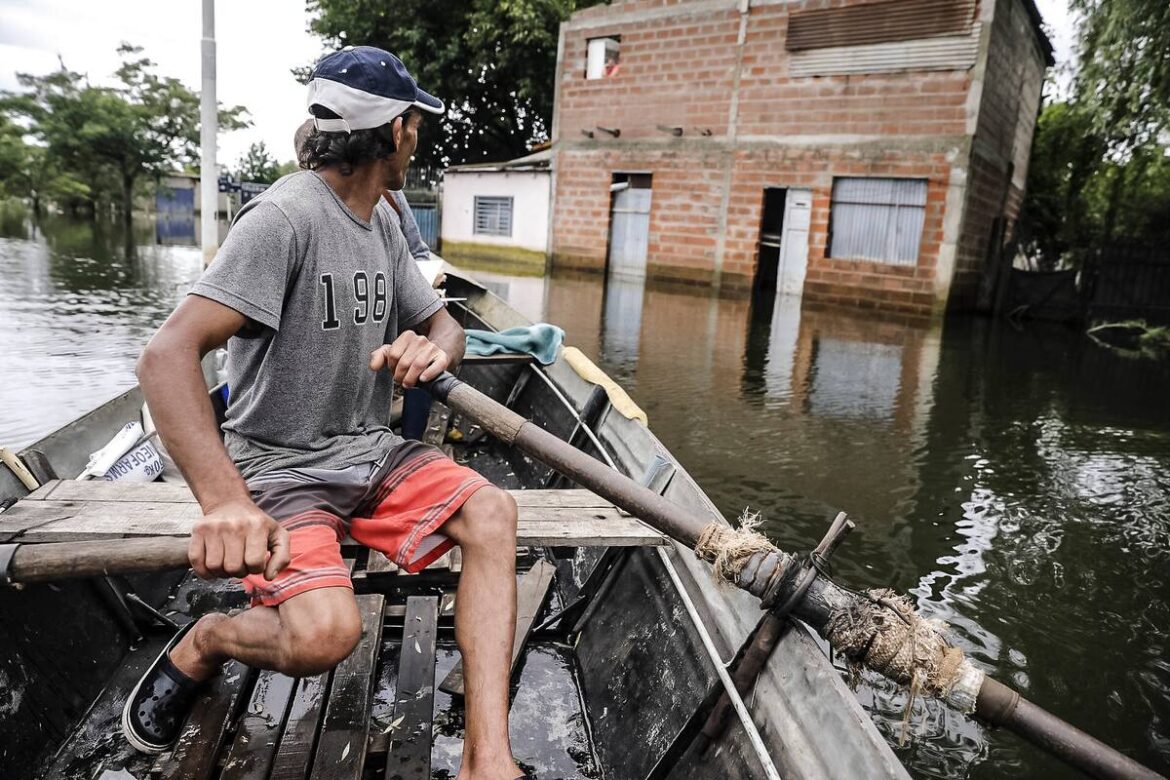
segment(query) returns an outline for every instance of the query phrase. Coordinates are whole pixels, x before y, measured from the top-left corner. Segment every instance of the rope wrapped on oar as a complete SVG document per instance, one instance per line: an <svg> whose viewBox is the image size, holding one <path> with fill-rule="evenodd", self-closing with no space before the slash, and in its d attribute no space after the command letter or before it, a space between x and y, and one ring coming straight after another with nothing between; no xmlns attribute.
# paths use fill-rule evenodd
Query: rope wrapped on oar
<svg viewBox="0 0 1170 780"><path fill-rule="evenodd" d="M852 591L836 586L826 579L824 583L838 592L825 621L811 624L850 664L872 670L910 690L911 700L919 693L942 699L965 714L973 713L984 674L946 639L944 622L922 618L907 599L890 590ZM710 563L718 580L745 587L767 600L784 590L782 581L798 568L796 557L783 552L755 530L752 517L738 529L714 522L704 528L693 550L697 557ZM762 584L755 581L765 562L776 561L770 581Z"/></svg>

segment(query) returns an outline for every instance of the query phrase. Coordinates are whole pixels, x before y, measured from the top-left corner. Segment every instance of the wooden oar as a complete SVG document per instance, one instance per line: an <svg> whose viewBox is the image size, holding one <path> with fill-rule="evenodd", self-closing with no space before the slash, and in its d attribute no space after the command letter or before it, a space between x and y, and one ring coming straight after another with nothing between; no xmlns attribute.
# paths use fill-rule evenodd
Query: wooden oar
<svg viewBox="0 0 1170 780"><path fill-rule="evenodd" d="M188 567L188 537L154 537L144 538L54 543L0 544L0 583L7 579L7 584L46 582L74 578L162 571Z"/></svg>

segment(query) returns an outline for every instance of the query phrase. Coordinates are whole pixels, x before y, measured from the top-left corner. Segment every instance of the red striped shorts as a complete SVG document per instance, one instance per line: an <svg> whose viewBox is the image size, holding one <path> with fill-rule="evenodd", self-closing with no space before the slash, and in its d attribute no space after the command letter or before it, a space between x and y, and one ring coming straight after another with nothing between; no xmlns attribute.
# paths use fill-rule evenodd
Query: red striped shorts
<svg viewBox="0 0 1170 780"><path fill-rule="evenodd" d="M416 573L450 550L455 543L439 531L441 527L477 490L491 484L474 471L456 463L434 447L411 441L396 448L382 463L372 468L360 467L339 471L290 469L249 482L256 504L289 531L292 561L272 582L259 575L250 575L242 579L254 605L274 606L300 593L324 587L352 587L349 571L341 556L341 543L347 534L361 544L385 554L402 569Z"/></svg>

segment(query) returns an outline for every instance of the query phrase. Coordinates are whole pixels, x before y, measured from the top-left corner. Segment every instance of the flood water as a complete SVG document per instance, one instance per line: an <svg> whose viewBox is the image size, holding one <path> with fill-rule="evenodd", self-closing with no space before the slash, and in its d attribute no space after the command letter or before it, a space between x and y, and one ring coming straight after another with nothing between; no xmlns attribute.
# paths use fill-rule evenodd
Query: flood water
<svg viewBox="0 0 1170 780"><path fill-rule="evenodd" d="M763 513L766 533L787 550L809 550L839 509L859 523L835 560L835 576L853 587L889 586L912 593L923 612L951 623L957 641L981 666L1031 699L1165 774L1170 770L1170 371L1166 365L1119 357L1065 327L963 320L927 327L776 301L753 302L586 278L525 278L476 270L471 273L530 317L560 323L569 339L622 383L647 412L653 429L729 518L747 508ZM132 384L134 360L145 341L200 271L198 249L142 243L135 259L124 260L117 240L90 225L58 221L35 233L0 239L0 443L23 446ZM986 730L936 705L916 703L907 746L897 751L916 777L1077 777L1010 734ZM893 745L900 735L905 698L890 687L868 684L858 694Z"/></svg>

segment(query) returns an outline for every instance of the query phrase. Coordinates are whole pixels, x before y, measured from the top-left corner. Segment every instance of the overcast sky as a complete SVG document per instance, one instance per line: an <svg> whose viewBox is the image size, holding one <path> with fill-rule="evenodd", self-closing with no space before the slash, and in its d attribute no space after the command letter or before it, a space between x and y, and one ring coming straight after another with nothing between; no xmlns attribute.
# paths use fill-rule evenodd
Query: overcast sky
<svg viewBox="0 0 1170 780"><path fill-rule="evenodd" d="M16 72L43 74L56 68L59 54L70 69L86 73L94 83L108 83L119 62L115 51L122 40L144 47L144 54L157 62L160 74L177 77L193 89L200 89L201 2L197 0L0 0L0 90L17 89ZM219 101L226 105L244 104L250 111L253 127L220 135L220 164L233 165L252 142L263 140L278 160L292 159L292 133L305 116L304 89L291 75L289 69L312 62L323 52L319 40L307 32L308 17L303 0L219 0L216 9ZM1067 63L1072 55L1073 23L1065 0L1036 0L1053 36L1058 67Z"/></svg>

